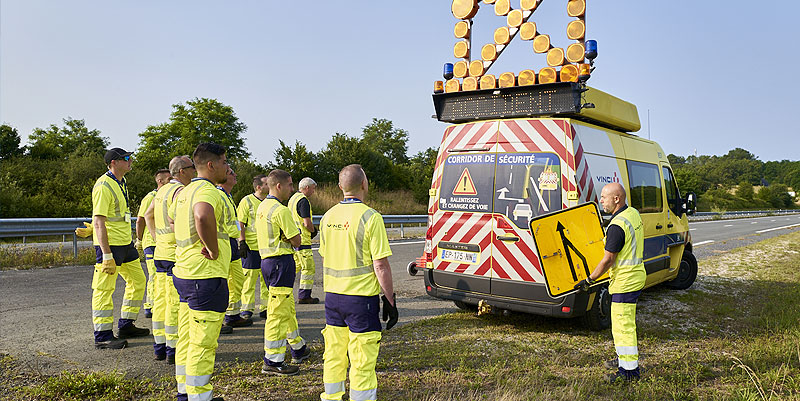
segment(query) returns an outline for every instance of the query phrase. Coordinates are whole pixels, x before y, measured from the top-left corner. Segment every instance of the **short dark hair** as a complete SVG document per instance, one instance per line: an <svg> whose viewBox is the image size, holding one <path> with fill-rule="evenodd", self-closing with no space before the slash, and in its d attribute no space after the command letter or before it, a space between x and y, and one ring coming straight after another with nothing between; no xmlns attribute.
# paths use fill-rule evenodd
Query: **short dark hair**
<svg viewBox="0 0 800 401"><path fill-rule="evenodd" d="M161 169L157 170L154 175L154 177L156 177L161 174L170 174L171 176L170 170L161 168L163 169Z"/></svg>
<svg viewBox="0 0 800 401"><path fill-rule="evenodd" d="M254 190L256 190L258 186L264 185L263 184L263 179L267 177L265 174L257 174L253 179L253 186Z"/></svg>
<svg viewBox="0 0 800 401"><path fill-rule="evenodd" d="M267 177L267 183L270 189L274 188L278 183L285 184L291 179L291 175L287 172L283 170L279 169L273 169Z"/></svg>
<svg viewBox="0 0 800 401"><path fill-rule="evenodd" d="M213 142L206 142L198 145L193 154L192 159L195 165L205 167L206 163L217 160L226 153L226 148Z"/></svg>

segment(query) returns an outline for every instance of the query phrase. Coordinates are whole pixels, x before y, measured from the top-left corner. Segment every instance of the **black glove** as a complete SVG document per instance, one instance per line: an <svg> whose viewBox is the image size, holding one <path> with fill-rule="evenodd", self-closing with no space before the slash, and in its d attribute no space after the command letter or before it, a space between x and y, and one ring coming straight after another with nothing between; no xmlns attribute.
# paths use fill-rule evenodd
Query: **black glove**
<svg viewBox="0 0 800 401"><path fill-rule="evenodd" d="M583 291L588 291L591 285L595 282L588 277L586 279L582 280L575 285L573 289Z"/></svg>
<svg viewBox="0 0 800 401"><path fill-rule="evenodd" d="M238 244L239 246L240 255L244 256L242 257L247 257L247 256L249 252L249 248L245 240L239 240Z"/></svg>
<svg viewBox="0 0 800 401"><path fill-rule="evenodd" d="M319 230L316 229L316 226L315 229L312 233L311 231L311 235L310 235L312 239L316 237L319 231Z"/></svg>
<svg viewBox="0 0 800 401"><path fill-rule="evenodd" d="M384 295L382 295L383 307L383 318L382 320L386 322L386 330L391 329L397 322L399 317L398 310L396 306L396 296L397 295L393 294L393 301L395 301L395 305L390 304L388 298Z"/></svg>

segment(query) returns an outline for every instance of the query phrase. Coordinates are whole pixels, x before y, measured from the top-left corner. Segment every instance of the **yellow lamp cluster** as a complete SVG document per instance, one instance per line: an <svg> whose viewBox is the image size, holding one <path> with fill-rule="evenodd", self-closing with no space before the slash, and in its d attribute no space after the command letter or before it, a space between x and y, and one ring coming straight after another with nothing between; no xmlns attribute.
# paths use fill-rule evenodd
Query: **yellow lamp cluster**
<svg viewBox="0 0 800 401"><path fill-rule="evenodd" d="M454 46L453 55L460 60L453 64L453 78L445 82L435 81L435 93L444 92L448 93L473 90L502 88L559 82L578 82L580 76L584 78L590 74L591 68L589 64L585 64L585 46L586 26L585 22L586 0L567 0L567 15L576 18L567 25L566 34L568 39L577 41L564 49L553 46L549 35L538 33L536 23L527 20L544 0L519 0L520 9L512 9L510 0L483 0L484 4L493 5L495 16L506 16L506 25L496 29L493 36L494 43L487 44L480 48L480 59L471 60L471 20L478 12L480 0L452 0L451 12L459 20L454 27L454 36L459 39ZM528 69L521 71L517 74L506 72L496 76L486 72L518 33L523 41L532 41L532 48L535 53L546 55L547 67L541 68L538 72Z"/></svg>

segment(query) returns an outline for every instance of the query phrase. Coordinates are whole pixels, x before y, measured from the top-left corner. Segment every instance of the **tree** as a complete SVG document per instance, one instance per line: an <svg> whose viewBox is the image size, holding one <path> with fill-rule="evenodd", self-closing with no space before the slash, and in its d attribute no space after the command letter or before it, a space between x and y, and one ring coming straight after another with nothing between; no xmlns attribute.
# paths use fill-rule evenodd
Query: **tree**
<svg viewBox="0 0 800 401"><path fill-rule="evenodd" d="M317 157L313 152L309 151L305 145L298 141L296 141L293 148L285 144L283 140L279 140L279 147L275 152L275 164L270 168L276 168L284 170L291 174L296 182L305 177L311 177L317 179L313 176L317 175Z"/></svg>
<svg viewBox="0 0 800 401"><path fill-rule="evenodd" d="M368 145L381 154L385 156L396 165L404 164L408 163L407 148L408 132L402 129L393 127L393 123L389 120L373 118L371 123L363 128L362 140Z"/></svg>
<svg viewBox="0 0 800 401"><path fill-rule="evenodd" d="M23 154L24 149L20 148L21 139L16 129L8 125L4 124L0 126L0 160L9 159Z"/></svg>
<svg viewBox="0 0 800 401"><path fill-rule="evenodd" d="M754 192L753 185L748 182L741 182L738 186L736 190L736 196L743 199L748 200L752 200L755 193Z"/></svg>
<svg viewBox="0 0 800 401"><path fill-rule="evenodd" d="M355 163L361 164L372 186L385 189L392 189L396 187L393 178L393 167L389 159L370 146L365 145L365 141L358 138L350 137L345 134L336 133L328 143L320 155L320 168L323 182L338 182L338 173L344 166Z"/></svg>
<svg viewBox="0 0 800 401"><path fill-rule="evenodd" d="M410 177L409 185L414 195L416 201L422 203L427 203L429 190L431 186L432 177L438 152L437 148L430 147L425 150L419 152L411 158L409 167Z"/></svg>
<svg viewBox="0 0 800 401"><path fill-rule="evenodd" d="M52 123L47 129L36 128L30 136L31 145L28 152L33 157L41 159L62 159L74 153L85 155L103 155L109 144L108 138L100 135L100 131L96 129L89 130L86 126L84 120L78 120L69 117L63 119L64 127L59 127Z"/></svg>
<svg viewBox="0 0 800 401"><path fill-rule="evenodd" d="M149 172L166 167L172 157L180 155L191 155L198 144L204 142L214 142L227 148L227 157L232 161L239 161L246 160L250 155L245 145L242 135L247 129L246 125L239 121L232 107L226 105L215 99L195 98L183 104L175 104L168 122L160 124L148 126L146 130L139 134L140 140L140 146L135 155L136 163Z"/></svg>

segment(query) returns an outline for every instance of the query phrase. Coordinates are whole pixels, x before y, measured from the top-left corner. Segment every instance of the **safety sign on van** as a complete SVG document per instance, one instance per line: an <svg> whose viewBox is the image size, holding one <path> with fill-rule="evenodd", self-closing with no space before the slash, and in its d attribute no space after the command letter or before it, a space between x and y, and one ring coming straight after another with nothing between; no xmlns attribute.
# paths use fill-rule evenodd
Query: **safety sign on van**
<svg viewBox="0 0 800 401"><path fill-rule="evenodd" d="M574 285L587 277L600 261L604 254L604 232L601 225L601 220L596 203L590 202L564 210L536 217L530 221L531 232L534 240L548 291L551 297L557 297L573 291ZM601 282L608 279L607 272L597 282Z"/></svg>
<svg viewBox="0 0 800 401"><path fill-rule="evenodd" d="M493 193L495 162L495 153L470 153L468 154L452 154L446 158L443 172L442 187L439 208L445 210L471 212L490 212Z"/></svg>
<svg viewBox="0 0 800 401"><path fill-rule="evenodd" d="M551 153L542 152L538 153L497 153L496 180L494 211L505 215L520 228L527 228L530 218L556 210L560 210L562 206L561 193L561 173L558 155Z"/></svg>

